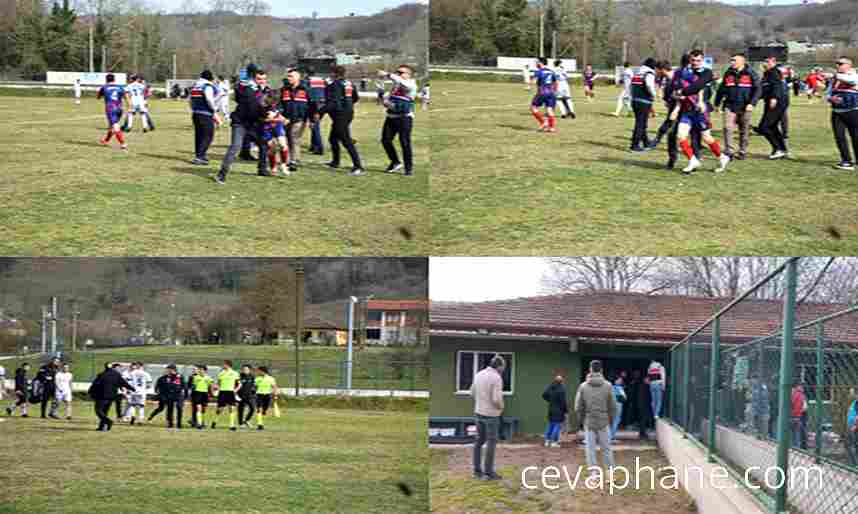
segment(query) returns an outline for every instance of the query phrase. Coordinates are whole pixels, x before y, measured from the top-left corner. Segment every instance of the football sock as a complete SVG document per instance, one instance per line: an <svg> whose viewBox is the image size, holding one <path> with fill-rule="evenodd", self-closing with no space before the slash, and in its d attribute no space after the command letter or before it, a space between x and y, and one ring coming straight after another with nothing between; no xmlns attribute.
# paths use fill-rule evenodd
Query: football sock
<svg viewBox="0 0 858 514"><path fill-rule="evenodd" d="M105 142L109 142L114 133L112 128L109 128L106 136L104 139Z"/></svg>
<svg viewBox="0 0 858 514"><path fill-rule="evenodd" d="M554 115L549 115L548 118L549 123L549 127L553 129L556 128L556 116Z"/></svg>
<svg viewBox="0 0 858 514"><path fill-rule="evenodd" d="M123 134L121 130L116 130L115 133L117 139L120 143L124 145L125 143L125 139Z"/></svg>
<svg viewBox="0 0 858 514"><path fill-rule="evenodd" d="M690 143L688 139L684 139L679 142L680 147L685 155L689 160L694 157L694 153Z"/></svg>
<svg viewBox="0 0 858 514"><path fill-rule="evenodd" d="M710 149L715 156L716 158L720 158L721 154L721 151L720 146L718 141L717 140L712 142L712 143L708 145Z"/></svg>
<svg viewBox="0 0 858 514"><path fill-rule="evenodd" d="M280 150L280 156L282 165L283 164L285 164L289 162L289 154L288 149L284 149L286 148Z"/></svg>
<svg viewBox="0 0 858 514"><path fill-rule="evenodd" d="M540 112L536 110L531 111L536 120L539 122L540 126L544 124L544 116Z"/></svg>
<svg viewBox="0 0 858 514"><path fill-rule="evenodd" d="M257 425L262 425L264 424L264 420L263 416L261 412L257 412Z"/></svg>

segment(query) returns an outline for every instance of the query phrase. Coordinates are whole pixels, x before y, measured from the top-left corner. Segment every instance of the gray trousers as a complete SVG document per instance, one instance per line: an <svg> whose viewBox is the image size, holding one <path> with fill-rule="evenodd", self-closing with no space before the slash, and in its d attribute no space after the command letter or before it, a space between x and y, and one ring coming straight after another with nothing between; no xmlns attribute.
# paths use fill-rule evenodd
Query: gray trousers
<svg viewBox="0 0 858 514"><path fill-rule="evenodd" d="M495 451L499 434L500 424L500 417L488 417L475 414L475 418L478 432L478 436L473 448L473 455L474 473L495 474ZM485 444L486 449L484 462L482 459L482 448Z"/></svg>
<svg viewBox="0 0 858 514"><path fill-rule="evenodd" d="M724 114L723 118L724 128L724 135L725 154L732 156L735 154L745 156L747 153L751 120L751 113L744 110L736 113L728 109ZM739 142L738 151L735 151L735 147L733 144L733 134L737 129Z"/></svg>
<svg viewBox="0 0 858 514"><path fill-rule="evenodd" d="M307 121L303 121L299 122L290 122L286 128L288 148L291 162L295 162L300 161L301 153L301 145L304 132L307 126Z"/></svg>
<svg viewBox="0 0 858 514"><path fill-rule="evenodd" d="M250 137L257 145L260 149L258 159L258 174L265 176L269 175L267 168L267 153L265 150L266 146L258 137L256 131L243 125L234 122L231 127L231 143L222 163L220 173L221 177L226 177L234 160L241 148L246 135Z"/></svg>

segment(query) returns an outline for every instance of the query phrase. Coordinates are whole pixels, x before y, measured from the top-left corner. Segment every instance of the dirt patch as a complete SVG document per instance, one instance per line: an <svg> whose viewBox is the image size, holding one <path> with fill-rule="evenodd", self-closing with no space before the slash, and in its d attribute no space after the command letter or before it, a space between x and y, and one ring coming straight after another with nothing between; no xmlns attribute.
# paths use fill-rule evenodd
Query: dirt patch
<svg viewBox="0 0 858 514"><path fill-rule="evenodd" d="M432 512L439 514L468 513L520 513L583 514L611 512L622 512L626 514L647 514L653 512L669 512L673 514L689 514L698 512L693 501L678 484L668 462L655 448L632 448L614 453L615 463L631 472L628 482L622 473L616 475L613 491L607 476L600 482L584 482L588 478L584 448L570 442L560 448L547 448L537 445L526 446L519 444L499 446L496 455L497 470L503 477L502 481L488 482L472 479L471 446L432 450L432 477L431 482ZM551 467L559 469L557 476L542 484L540 477L543 470ZM640 470L640 482L635 486L635 470ZM525 475L525 484L522 479L522 471L533 466ZM653 472L647 471L644 466L653 468Z"/></svg>

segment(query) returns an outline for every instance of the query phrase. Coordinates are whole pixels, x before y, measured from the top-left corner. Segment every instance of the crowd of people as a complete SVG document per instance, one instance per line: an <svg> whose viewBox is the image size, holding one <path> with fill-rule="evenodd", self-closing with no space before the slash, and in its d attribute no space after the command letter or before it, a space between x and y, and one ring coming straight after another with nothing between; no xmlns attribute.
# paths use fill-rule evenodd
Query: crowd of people
<svg viewBox="0 0 858 514"><path fill-rule="evenodd" d="M617 372L613 384L605 378L602 361L592 360L585 381L578 386L573 405L570 409L564 376L556 376L543 393L542 398L547 404L547 427L544 434L544 447L559 447L560 436L569 423L570 411L573 407L578 420L575 432L579 427L583 430L588 466L597 466L597 447L602 449L605 465L613 465L612 446L616 441L617 432L621 426L637 425L640 439L645 440L654 422L661 414L667 381L666 369L660 362L653 360L642 375L639 370ZM501 478L495 470L495 454L504 412L503 375L506 365L502 356L494 356L488 366L475 375L470 390L473 399L477 437L473 450L474 478L485 480L497 480Z"/></svg>
<svg viewBox="0 0 858 514"><path fill-rule="evenodd" d="M229 148L214 179L219 184L224 184L235 158L257 162L257 172L259 176L290 175L301 166L301 148L305 131L310 130L310 154L324 155L325 149L320 129L326 116L332 121L329 136L331 159L326 166L335 170L341 166L343 147L351 160L351 176L359 176L365 173L356 142L351 133L356 104L360 99L357 86L346 77L346 67L335 66L329 78L314 74L310 69L306 75L296 68L289 69L280 89L269 86L268 73L251 63L247 68L247 79L238 81L234 87L222 76L215 78L211 70L204 70L186 96L189 100L194 130L194 165L209 166L208 152L217 128L230 122L231 132ZM419 96L425 111L430 103L429 84L425 85L419 93L413 67L404 63L392 72L378 70L378 82L381 86L379 102L387 112L381 134L381 142L389 161L386 173L414 174L412 139L415 104ZM122 150L129 150L123 133L132 130L134 117L140 115L144 133L155 129L147 104L152 92L141 75L133 75L128 86L117 84L115 75L108 73L105 85L98 90L97 98L104 99L109 128L100 143L107 146L115 136ZM235 108L230 111L230 94L235 98ZM394 84L385 96L385 82ZM80 100L79 83L76 88L76 102ZM258 149L258 157L251 154L254 147ZM399 152L393 141L399 141Z"/></svg>
<svg viewBox="0 0 858 514"><path fill-rule="evenodd" d="M658 147L663 138L667 137L668 171L675 168L680 152L688 159L682 173L689 174L702 167L702 149L705 144L718 161L715 172L724 172L731 162L747 159L751 132L764 137L771 147L768 159L773 160L792 158L788 145L791 89L795 97L805 92L810 103L822 97L831 105L831 126L840 157L835 167L842 170L854 170L858 156L858 75L850 59L843 57L836 60L836 71L830 73L814 67L803 80L791 67L782 64L774 54L766 59L762 75L752 68L743 52L732 55L729 68L718 78L707 64L702 51L692 50L682 57L679 66L648 57L635 69L626 61L619 82L621 86L614 115L619 117L625 110L635 114L629 149L633 152L648 152ZM567 74L558 60L552 69L545 58L539 58L533 72L525 71L529 88L532 81L538 89L531 103L531 112L539 124L539 130L548 133L556 132L555 106L562 101L564 116L574 117ZM666 115L652 140L649 136L649 119L655 116L655 106L663 102ZM585 97L593 99L595 74L590 65L583 73ZM723 116L723 147L713 133L711 116L719 111ZM763 112L756 126L752 126L751 115L761 101Z"/></svg>
<svg viewBox="0 0 858 514"><path fill-rule="evenodd" d="M158 407L147 416L146 406L154 381L142 362L133 362L125 368L119 363L106 363L104 369L90 384L88 395L94 402L95 412L99 420L98 431L109 431L115 422L138 423L151 423L154 418L166 410L167 428L182 429L184 402L189 399L191 403L191 416L187 426L201 430L207 427L215 429L223 414L228 414L228 428L235 432L239 427L248 428L255 415L256 430L264 430L266 416L272 411L276 418L280 416L278 402L280 392L275 379L265 366L242 365L239 372L234 370L232 361L226 360L216 377L209 376L207 365L197 365L187 377L181 375L174 364L166 365L163 373L154 383L154 396ZM58 407L63 406L65 419L72 419L72 376L70 364L55 358L40 368L34 378L29 378L30 365L25 363L16 368L14 382L14 398L5 411L9 417L20 411L22 417L29 417L29 405L41 405L41 418L61 419ZM111 405L115 407L116 421L110 418ZM213 414L208 408L211 401L217 402Z"/></svg>

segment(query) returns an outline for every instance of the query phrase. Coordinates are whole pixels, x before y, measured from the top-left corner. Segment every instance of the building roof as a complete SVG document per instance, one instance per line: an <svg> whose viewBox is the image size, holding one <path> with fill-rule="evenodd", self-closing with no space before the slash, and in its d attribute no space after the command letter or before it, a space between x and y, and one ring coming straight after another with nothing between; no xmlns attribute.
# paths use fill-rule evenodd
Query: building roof
<svg viewBox="0 0 858 514"><path fill-rule="evenodd" d="M368 309L375 310L394 310L417 311L429 311L429 301L425 299L388 300L370 299L367 305Z"/></svg>
<svg viewBox="0 0 858 514"><path fill-rule="evenodd" d="M597 338L672 341L680 341L733 299L630 293L601 292L543 296L484 302L431 302L430 324L432 331L486 331L496 333L546 335ZM782 301L764 300L744 300L721 319L721 340L730 343L739 343L780 331L783 306ZM826 338L858 345L858 312L826 323L825 328ZM846 304L801 303L797 309L797 325L848 308ZM814 337L814 330L808 329L799 334L803 338Z"/></svg>

